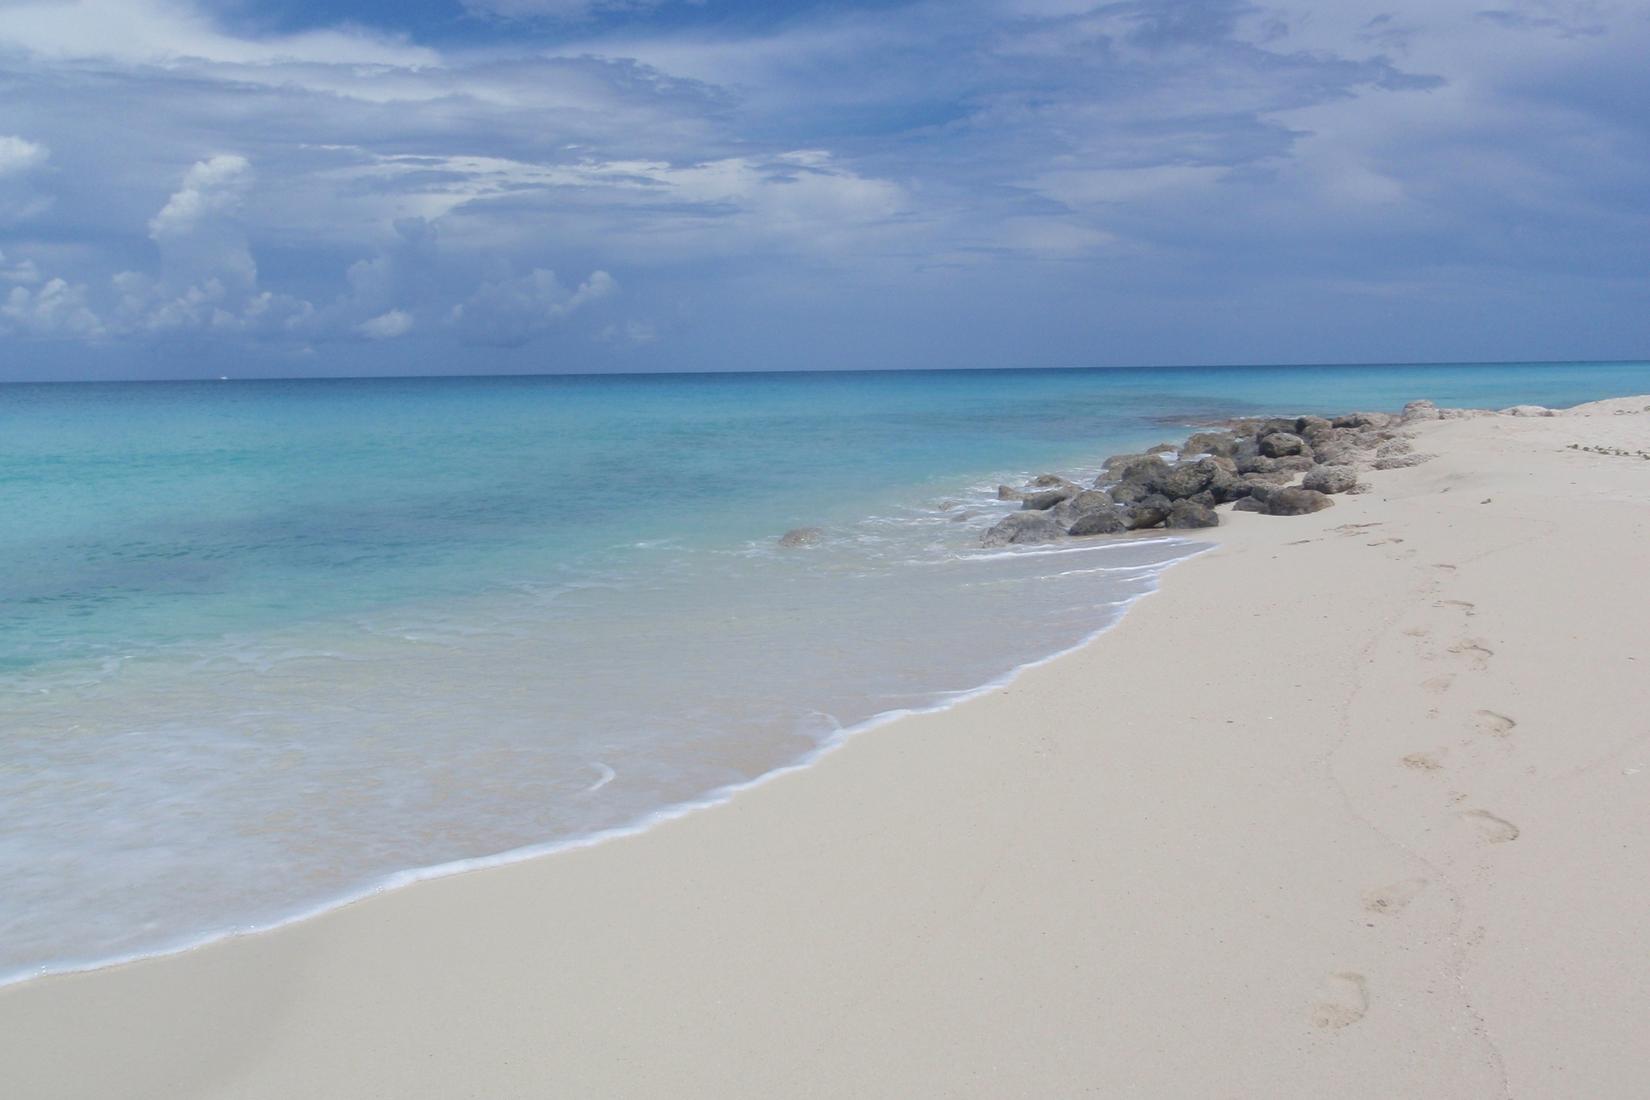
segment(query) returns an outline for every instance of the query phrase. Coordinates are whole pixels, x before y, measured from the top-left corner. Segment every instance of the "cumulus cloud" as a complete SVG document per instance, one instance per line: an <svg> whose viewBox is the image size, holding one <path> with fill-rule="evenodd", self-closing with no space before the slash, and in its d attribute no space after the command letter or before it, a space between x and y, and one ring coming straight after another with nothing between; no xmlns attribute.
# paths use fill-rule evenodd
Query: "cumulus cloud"
<svg viewBox="0 0 1650 1100"><path fill-rule="evenodd" d="M1316 358L1300 341L1354 327L1375 286L1389 309L1354 358L1396 354L1439 330L1417 321L1451 284L1493 300L1499 347L1517 350L1554 301L1628 348L1650 336L1620 305L1643 281L1650 133L1638 104L1650 99L1650 25L1636 0L1553 1L1311 0L967 0L811 6L774 21L679 6L655 20L640 5L562 0L474 0L462 34L423 24L424 42L347 27L249 34L192 0L0 0L0 53L7 59L6 134L0 136L0 216L12 261L0 265L10 332L96 332L109 343L199 332L372 355L370 341L464 341L478 349L573 337L592 355L650 343L660 362L696 342L698 363L756 362L777 345L829 367L844 333L885 347L881 363L944 343L971 365L1036 346L1060 362L1267 355L1241 344L1210 352L1270 318L1277 344ZM628 315L671 319L632 329L596 306L608 277L568 287L552 271L619 274ZM1228 308L1238 286L1311 310L1312 325L1290 324L1290 311ZM833 340L795 339L829 325Z"/></svg>
<svg viewBox="0 0 1650 1100"><path fill-rule="evenodd" d="M44 145L13 135L0 135L0 177L19 174L32 169L44 163L49 155L49 150Z"/></svg>
<svg viewBox="0 0 1650 1100"><path fill-rule="evenodd" d="M516 278L484 283L465 301L453 307L450 317L452 323L467 341L504 347L520 346L583 307L617 291L617 283L608 273L599 270L570 292L552 271L540 268Z"/></svg>
<svg viewBox="0 0 1650 1100"><path fill-rule="evenodd" d="M22 285L14 286L0 301L0 333L30 337L94 338L103 334L103 325L87 304L86 289L83 285L72 285L60 278L53 278L34 288Z"/></svg>
<svg viewBox="0 0 1650 1100"><path fill-rule="evenodd" d="M413 317L402 309L392 309L362 322L356 326L356 331L367 338L375 340L387 340L406 335L413 327Z"/></svg>

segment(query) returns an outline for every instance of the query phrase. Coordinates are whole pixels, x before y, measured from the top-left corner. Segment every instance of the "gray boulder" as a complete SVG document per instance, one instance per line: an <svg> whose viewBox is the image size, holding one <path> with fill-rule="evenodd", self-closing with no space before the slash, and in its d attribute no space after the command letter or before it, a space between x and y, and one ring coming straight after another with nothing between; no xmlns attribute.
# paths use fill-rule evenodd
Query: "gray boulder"
<svg viewBox="0 0 1650 1100"><path fill-rule="evenodd" d="M1406 423L1410 422L1436 420L1440 418L1439 411L1435 403L1429 400L1417 400L1404 405L1400 418Z"/></svg>
<svg viewBox="0 0 1650 1100"><path fill-rule="evenodd" d="M1309 489L1293 487L1282 487L1268 493L1264 501L1264 514L1274 516L1289 516L1309 514L1332 506L1334 502L1327 494Z"/></svg>
<svg viewBox="0 0 1650 1100"><path fill-rule="evenodd" d="M1164 522L1164 527L1172 529L1188 529L1213 527L1219 525L1219 517L1211 507L1191 499L1182 499L1174 502Z"/></svg>
<svg viewBox="0 0 1650 1100"><path fill-rule="evenodd" d="M1236 435L1230 432L1199 432L1189 437L1181 449L1181 453L1188 456L1205 454L1223 457L1231 457L1238 441Z"/></svg>
<svg viewBox="0 0 1650 1100"><path fill-rule="evenodd" d="M1301 437L1291 432L1279 431L1263 436L1259 441L1260 454L1271 459L1299 455L1306 451L1307 445Z"/></svg>
<svg viewBox="0 0 1650 1100"><path fill-rule="evenodd" d="M997 499L1007 501L1018 501L1023 500L1026 494L1022 491L1007 485L999 485L997 489Z"/></svg>
<svg viewBox="0 0 1650 1100"><path fill-rule="evenodd" d="M1160 472L1155 472L1142 479L1143 485L1172 500L1182 499L1206 490L1221 468L1211 459L1205 458L1193 463L1184 463Z"/></svg>
<svg viewBox="0 0 1650 1100"><path fill-rule="evenodd" d="M1301 472L1311 468L1313 464L1312 458L1302 455L1292 455L1276 458L1268 457L1264 455L1238 459L1237 470L1240 474L1258 473Z"/></svg>
<svg viewBox="0 0 1650 1100"><path fill-rule="evenodd" d="M1069 528L1068 533L1073 536L1087 536L1119 533L1130 529L1129 514L1122 509L1111 505L1104 508L1096 509L1081 514Z"/></svg>
<svg viewBox="0 0 1650 1100"><path fill-rule="evenodd" d="M1059 475L1050 473L1043 473L1033 477L1027 485L1031 488L1045 488L1062 487L1072 484L1069 480Z"/></svg>
<svg viewBox="0 0 1650 1100"><path fill-rule="evenodd" d="M1038 543L1056 541L1065 535L1064 529L1044 511L1021 511L1009 515L985 532L982 538L982 545L989 548L1018 544Z"/></svg>
<svg viewBox="0 0 1650 1100"><path fill-rule="evenodd" d="M1295 433L1305 437L1314 432L1330 430L1333 428L1333 422L1326 418L1311 415L1298 417L1294 423L1294 429Z"/></svg>
<svg viewBox="0 0 1650 1100"><path fill-rule="evenodd" d="M1040 511L1049 509L1077 495L1078 490L1073 487L1063 487L1026 493L1021 498L1022 509Z"/></svg>
<svg viewBox="0 0 1650 1100"><path fill-rule="evenodd" d="M796 548L814 545L820 542L824 536L823 529L816 527L803 527L788 531L778 539L778 545L785 548Z"/></svg>
<svg viewBox="0 0 1650 1100"><path fill-rule="evenodd" d="M1115 482L1140 481L1169 469L1169 465L1158 455L1132 455L1130 456L1116 456L1105 464L1105 478Z"/></svg>
<svg viewBox="0 0 1650 1100"><path fill-rule="evenodd" d="M1153 494L1135 503L1127 509L1127 521L1131 530L1151 528L1161 525L1167 518L1172 508L1172 503L1167 498Z"/></svg>
<svg viewBox="0 0 1650 1100"><path fill-rule="evenodd" d="M1387 428L1397 419L1389 414L1377 412L1356 412L1334 418L1332 422L1336 428L1378 429Z"/></svg>
<svg viewBox="0 0 1650 1100"><path fill-rule="evenodd" d="M1349 492L1357 485L1357 474L1353 467L1345 465L1319 465L1306 473L1301 485L1305 489L1329 494Z"/></svg>

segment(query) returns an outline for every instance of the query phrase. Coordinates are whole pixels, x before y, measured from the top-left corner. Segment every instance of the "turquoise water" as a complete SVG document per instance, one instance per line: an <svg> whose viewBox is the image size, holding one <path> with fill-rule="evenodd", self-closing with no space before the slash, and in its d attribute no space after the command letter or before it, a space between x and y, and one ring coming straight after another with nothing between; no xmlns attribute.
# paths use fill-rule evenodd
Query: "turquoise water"
<svg viewBox="0 0 1650 1100"><path fill-rule="evenodd" d="M0 880L0 980L170 948L292 917L418 872L630 827L669 807L695 804L802 759L879 714L944 702L1103 629L1193 545L1165 538L1032 553L979 553L977 535L1000 511L991 488L1047 467L1073 471L1213 416L1393 408L1420 396L1448 405L1564 404L1650 390L1646 364L796 374L0 386ZM822 546L781 553L774 538L801 524L826 528Z"/></svg>

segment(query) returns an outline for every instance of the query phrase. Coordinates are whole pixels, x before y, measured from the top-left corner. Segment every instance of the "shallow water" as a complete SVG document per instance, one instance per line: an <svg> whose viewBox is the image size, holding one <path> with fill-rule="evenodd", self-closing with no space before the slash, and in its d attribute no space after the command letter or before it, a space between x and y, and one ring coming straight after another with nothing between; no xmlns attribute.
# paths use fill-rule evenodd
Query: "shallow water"
<svg viewBox="0 0 1650 1100"><path fill-rule="evenodd" d="M0 386L0 882L0 980L166 949L296 916L427 868L574 841L707 798L802 759L879 714L942 703L1073 644L1113 621L1194 543L1157 537L1030 552L980 552L978 533L1003 512L993 486L1050 467L1074 473L1110 453L1182 434L1181 425L1216 415L1388 408L1422 395L1450 405L1564 404L1650 389L1650 368L1630 363L1501 367L1283 368ZM781 552L775 536L803 523L828 530L820 546Z"/></svg>

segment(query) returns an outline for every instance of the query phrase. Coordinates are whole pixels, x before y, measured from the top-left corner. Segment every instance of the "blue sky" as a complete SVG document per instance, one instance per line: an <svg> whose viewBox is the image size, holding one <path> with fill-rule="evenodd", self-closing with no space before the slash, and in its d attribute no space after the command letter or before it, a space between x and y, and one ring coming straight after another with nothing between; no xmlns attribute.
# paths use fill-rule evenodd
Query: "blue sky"
<svg viewBox="0 0 1650 1100"><path fill-rule="evenodd" d="M1650 8L1643 0L1308 2L986 0L766 3L742 0L0 0L0 378L26 378L1639 358L1650 344Z"/></svg>

